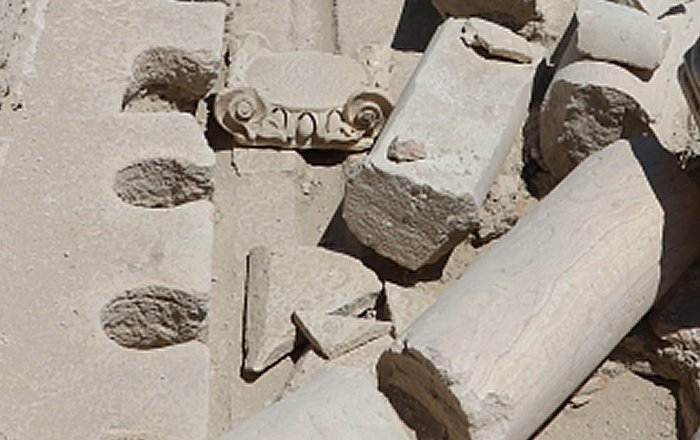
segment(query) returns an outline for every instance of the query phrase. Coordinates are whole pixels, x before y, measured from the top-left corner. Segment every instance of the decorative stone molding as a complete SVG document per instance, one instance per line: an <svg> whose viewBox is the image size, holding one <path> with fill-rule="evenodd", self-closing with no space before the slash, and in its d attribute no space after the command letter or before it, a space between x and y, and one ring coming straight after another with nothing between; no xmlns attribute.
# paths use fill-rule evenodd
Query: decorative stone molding
<svg viewBox="0 0 700 440"><path fill-rule="evenodd" d="M273 53L264 37L249 32L235 41L231 50L233 60L230 70L227 88L216 97L215 116L219 123L234 136L236 144L244 146L269 146L297 149L323 148L356 151L368 149L383 127L393 107L388 94L388 85L390 63L384 53L373 47L366 47L360 50L355 58L318 52Z"/></svg>

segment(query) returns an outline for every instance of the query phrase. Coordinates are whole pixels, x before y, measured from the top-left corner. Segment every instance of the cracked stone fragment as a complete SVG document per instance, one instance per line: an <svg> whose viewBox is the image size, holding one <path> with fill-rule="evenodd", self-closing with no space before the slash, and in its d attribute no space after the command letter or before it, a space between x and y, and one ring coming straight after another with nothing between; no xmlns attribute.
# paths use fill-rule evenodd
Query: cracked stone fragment
<svg viewBox="0 0 700 440"><path fill-rule="evenodd" d="M334 359L372 340L387 334L391 331L393 325L389 322L384 322L371 319L333 315L313 310L296 310L293 316L293 320L305 336L317 350L329 359Z"/></svg>
<svg viewBox="0 0 700 440"><path fill-rule="evenodd" d="M525 64L485 58L463 43L465 20L449 19L438 30L368 158L356 165L346 168L347 182L342 214L349 228L362 243L412 271L436 261L448 252L474 228L478 209L484 200L524 122L537 63ZM410 140L417 146L411 154L398 155L396 139L401 143ZM421 160L401 161L402 156Z"/></svg>
<svg viewBox="0 0 700 440"><path fill-rule="evenodd" d="M576 0L432 0L433 5L446 17L480 17L494 23L507 27L531 40L538 41L551 50L565 32L573 15L576 5Z"/></svg>
<svg viewBox="0 0 700 440"><path fill-rule="evenodd" d="M554 78L543 103L540 115L540 152L542 164L558 181L562 179L581 162L591 154L604 148L619 139L629 139L641 134L651 132L651 119L646 109L650 107L644 86L638 78L623 68L612 64L592 61L581 61L570 65L558 72Z"/></svg>
<svg viewBox="0 0 700 440"><path fill-rule="evenodd" d="M261 372L292 351L295 345L296 330L291 317L295 310L312 309L330 313L342 310L348 313L359 310L358 304L371 304L366 298L381 291L382 285L376 275L352 257L315 247L298 246L279 249L271 249L260 247L253 248L249 255L246 289L245 357L244 368L252 372Z"/></svg>
<svg viewBox="0 0 700 440"><path fill-rule="evenodd" d="M360 369L338 367L328 372L300 390L290 394L253 417L240 424L222 436L220 440L267 439L310 440L408 440L409 436L404 430L403 425L389 403L376 388L375 380L372 375Z"/></svg>
<svg viewBox="0 0 700 440"><path fill-rule="evenodd" d="M665 55L670 42L670 35L656 19L641 11L622 5L603 0L581 0L576 15L578 19L577 38L577 48L583 55L594 59L615 62L638 69L652 71L658 68Z"/></svg>
<svg viewBox="0 0 700 440"><path fill-rule="evenodd" d="M532 51L534 47L520 36L508 29L489 21L474 17L466 21L463 40L467 45L485 50L490 56L499 57L522 63L531 63L533 59Z"/></svg>

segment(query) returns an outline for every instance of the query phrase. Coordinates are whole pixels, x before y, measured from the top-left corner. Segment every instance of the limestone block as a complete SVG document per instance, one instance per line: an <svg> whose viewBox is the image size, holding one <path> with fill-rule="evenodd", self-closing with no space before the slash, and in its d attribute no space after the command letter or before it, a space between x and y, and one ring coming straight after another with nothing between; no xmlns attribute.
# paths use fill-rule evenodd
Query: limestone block
<svg viewBox="0 0 700 440"><path fill-rule="evenodd" d="M332 312L357 302L380 291L382 287L378 278L358 261L350 257L320 248L299 246L272 250L260 247L252 249L249 256L246 295L245 343L246 353L244 368L249 371L261 372L293 350L295 343L295 328L292 322L292 315L296 310L309 309Z"/></svg>
<svg viewBox="0 0 700 440"><path fill-rule="evenodd" d="M431 305L435 302L436 297L421 291L417 288L409 288L403 287L390 283L386 283L385 288L386 302L390 318L394 326L394 332L397 336L402 335L409 326Z"/></svg>
<svg viewBox="0 0 700 440"><path fill-rule="evenodd" d="M309 350L304 353L295 364L294 368L285 384L283 394L286 395L297 390L310 383L318 377L331 370L338 367L349 367L361 369L372 375L376 375L376 365L380 355L390 347L394 340L391 336L386 335L380 337L337 358L331 360L323 358L313 350Z"/></svg>
<svg viewBox="0 0 700 440"><path fill-rule="evenodd" d="M464 238L476 220L475 216L519 131L525 118L536 63L523 64L484 58L462 42L465 20L449 19L438 30L385 128L374 146L369 158L358 166L349 168L342 214L348 226L361 242L405 267L414 270L437 260ZM388 157L391 144L409 142L421 146L421 160L395 162Z"/></svg>
<svg viewBox="0 0 700 440"><path fill-rule="evenodd" d="M567 29L575 10L577 2L573 0L520 0L514 1L504 0L432 0L433 5L446 17L468 17L477 16L498 24L505 26L531 40L537 40L552 51Z"/></svg>
<svg viewBox="0 0 700 440"><path fill-rule="evenodd" d="M576 13L578 21L577 34L577 48L583 55L594 59L615 62L634 68L649 71L655 70L660 64L664 57L670 41L670 35L655 18L650 16L646 13L623 5L619 5L605 0L581 0Z"/></svg>
<svg viewBox="0 0 700 440"><path fill-rule="evenodd" d="M700 208L700 191L678 166L674 158L652 138L639 137L630 142L620 141L584 161L513 229L479 258L408 330L392 351L382 356L378 366L380 389L388 391L395 387L412 396L451 437L478 440L508 440L529 438L542 422L579 386L700 253L700 238L692 234ZM605 324L591 325L592 320ZM614 258L624 252L625 258Z"/></svg>
<svg viewBox="0 0 700 440"><path fill-rule="evenodd" d="M288 396L237 426L219 439L224 440L255 439L325 440L330 438L340 440L372 439L391 440L408 440L408 434L403 430L402 423L389 404L377 390L372 376L360 370L348 368L335 368L299 391Z"/></svg>
<svg viewBox="0 0 700 440"><path fill-rule="evenodd" d="M390 46L396 30L405 0L385 0L381 2L370 0L338 0L333 2L336 31L335 42L337 52L344 54L352 54L364 46L371 44L380 44L386 47Z"/></svg>
<svg viewBox="0 0 700 440"><path fill-rule="evenodd" d="M236 144L246 146L274 146L284 148L328 148L346 150L363 150L369 148L384 124L393 106L387 96L389 66L382 62L382 54L370 49L362 52L357 58L320 52L308 51L273 53L269 44L261 35L251 33L239 36L232 46L232 59L227 86L216 98L215 115L221 126L233 134Z"/></svg>
<svg viewBox="0 0 700 440"><path fill-rule="evenodd" d="M696 124L700 125L700 39L685 53L684 62L679 72L679 80L683 89L684 94L695 119Z"/></svg>
<svg viewBox="0 0 700 440"><path fill-rule="evenodd" d="M294 322L314 347L328 359L333 359L349 352L356 348L361 346L372 340L388 334L392 329L392 323L380 321L370 318L365 318L350 316L340 316L319 311L301 309L294 312L293 317Z"/></svg>
<svg viewBox="0 0 700 440"><path fill-rule="evenodd" d="M644 83L624 68L607 63L588 61L582 61L567 66L556 74L544 100L540 115L540 154L544 167L552 173L556 180L561 180L577 165L591 154L620 139L628 139L643 133L651 132L651 118L647 110L650 106Z"/></svg>

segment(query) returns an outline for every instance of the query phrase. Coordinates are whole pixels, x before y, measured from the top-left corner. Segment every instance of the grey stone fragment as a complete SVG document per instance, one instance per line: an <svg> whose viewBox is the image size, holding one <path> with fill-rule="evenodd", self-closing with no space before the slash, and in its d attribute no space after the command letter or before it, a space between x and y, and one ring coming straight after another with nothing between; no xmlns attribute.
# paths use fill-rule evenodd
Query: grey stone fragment
<svg viewBox="0 0 700 440"><path fill-rule="evenodd" d="M474 17L467 20L463 37L463 41L470 46L482 49L491 56L495 57L499 57L522 63L531 63L534 59L532 52L535 48L527 42L524 38L516 34L512 31L489 21Z"/></svg>
<svg viewBox="0 0 700 440"><path fill-rule="evenodd" d="M394 325L394 331L397 336L403 334L414 320L418 318L427 308L435 302L436 297L423 292L417 288L408 288L389 283L386 283L385 287L386 301L389 314L391 320Z"/></svg>
<svg viewBox="0 0 700 440"><path fill-rule="evenodd" d="M334 359L372 340L389 333L393 327L391 323L379 321L369 318L350 317L334 315L312 310L295 310L293 317L294 322L314 347L328 359Z"/></svg>
<svg viewBox="0 0 700 440"><path fill-rule="evenodd" d="M637 69L652 71L658 68L665 55L670 41L670 35L655 18L642 11L603 0L581 0L576 13L578 21L576 45L578 49L583 55L594 59L615 62Z"/></svg>
<svg viewBox="0 0 700 440"><path fill-rule="evenodd" d="M244 367L248 371L261 372L293 350L295 343L295 328L292 322L292 315L295 310L312 309L329 313L347 307L363 303L368 295L381 291L382 286L375 274L351 257L315 247L298 246L272 250L258 246L250 251L248 263L248 277L246 283L246 315L244 340L246 352Z"/></svg>

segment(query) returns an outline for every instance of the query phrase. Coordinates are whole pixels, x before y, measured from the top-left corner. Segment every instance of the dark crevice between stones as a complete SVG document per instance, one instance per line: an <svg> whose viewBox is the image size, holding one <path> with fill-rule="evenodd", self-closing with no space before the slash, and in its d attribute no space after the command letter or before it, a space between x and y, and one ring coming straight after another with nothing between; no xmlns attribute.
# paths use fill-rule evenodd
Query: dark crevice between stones
<svg viewBox="0 0 700 440"><path fill-rule="evenodd" d="M128 290L105 305L100 313L101 324L106 335L117 344L127 348L146 350L165 347L205 338L207 310L206 301L184 291L162 286L149 286Z"/></svg>
<svg viewBox="0 0 700 440"><path fill-rule="evenodd" d="M113 188L118 197L125 202L135 206L149 208L169 208L200 200L211 200L214 188L213 177L213 168L195 165L181 159L163 158L155 158L140 161L126 167L117 172Z"/></svg>

